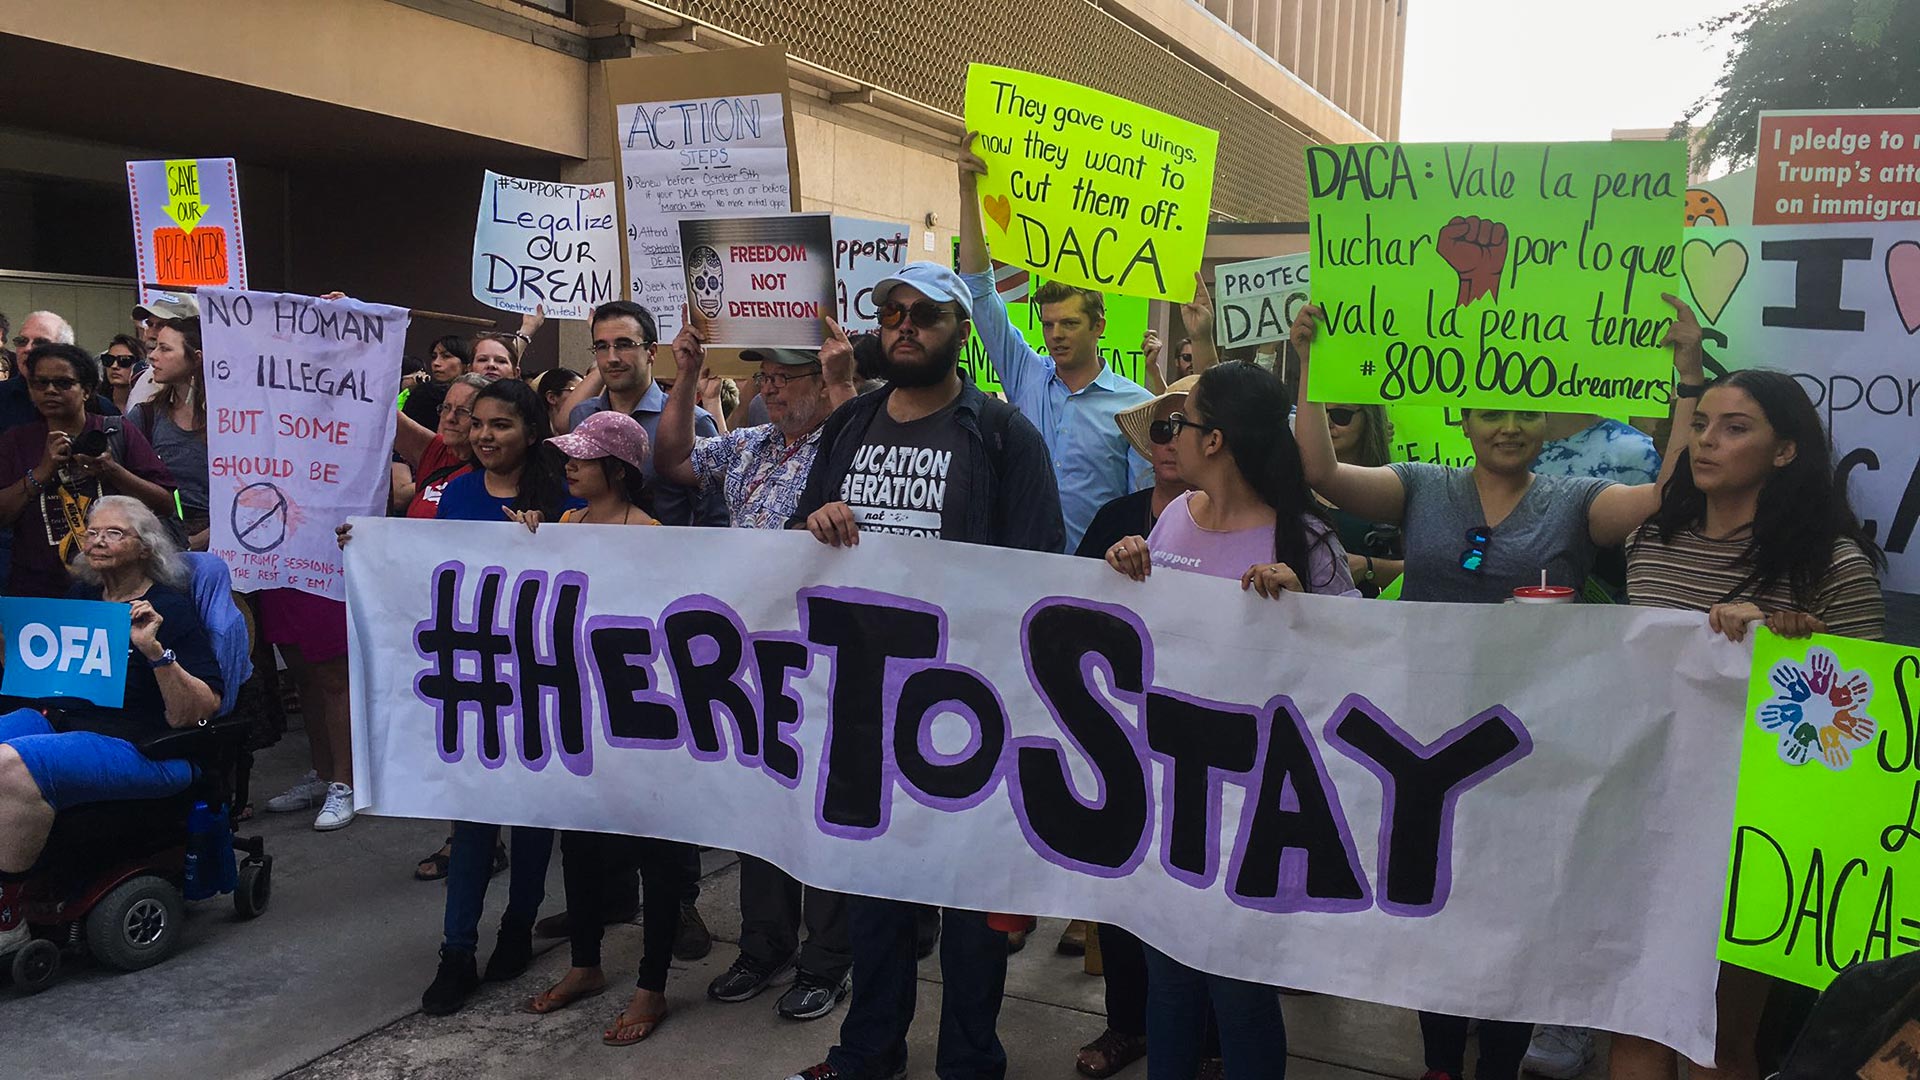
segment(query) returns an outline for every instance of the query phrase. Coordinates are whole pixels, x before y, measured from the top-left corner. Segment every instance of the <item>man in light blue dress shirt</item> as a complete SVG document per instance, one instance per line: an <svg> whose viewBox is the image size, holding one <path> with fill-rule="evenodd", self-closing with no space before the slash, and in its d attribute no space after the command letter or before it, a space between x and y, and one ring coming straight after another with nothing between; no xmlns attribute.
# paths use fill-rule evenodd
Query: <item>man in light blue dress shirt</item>
<svg viewBox="0 0 1920 1080"><path fill-rule="evenodd" d="M1047 352L1036 351L1011 324L1005 304L998 295L982 227L975 181L986 167L969 147L963 145L960 158L959 269L973 298L973 324L1008 400L1038 428L1053 459L1066 531L1066 551L1073 552L1097 511L1109 501L1151 484L1151 468L1119 432L1116 414L1152 398L1149 391L1106 367L1097 347L1105 327L1103 294L1050 281L1032 295L1041 315Z"/></svg>

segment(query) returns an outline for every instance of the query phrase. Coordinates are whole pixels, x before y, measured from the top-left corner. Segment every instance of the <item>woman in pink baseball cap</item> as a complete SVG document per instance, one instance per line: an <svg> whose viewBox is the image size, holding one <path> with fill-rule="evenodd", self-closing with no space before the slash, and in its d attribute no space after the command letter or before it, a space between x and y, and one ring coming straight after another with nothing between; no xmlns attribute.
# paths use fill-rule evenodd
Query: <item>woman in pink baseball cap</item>
<svg viewBox="0 0 1920 1080"><path fill-rule="evenodd" d="M644 473L650 447L644 428L628 414L609 411L591 415L570 433L552 437L547 441L567 458L564 471L569 494L588 503L585 507L564 511L560 522L624 525L659 525L649 512L652 501ZM510 512L510 516L536 531L542 520L539 510Z"/></svg>

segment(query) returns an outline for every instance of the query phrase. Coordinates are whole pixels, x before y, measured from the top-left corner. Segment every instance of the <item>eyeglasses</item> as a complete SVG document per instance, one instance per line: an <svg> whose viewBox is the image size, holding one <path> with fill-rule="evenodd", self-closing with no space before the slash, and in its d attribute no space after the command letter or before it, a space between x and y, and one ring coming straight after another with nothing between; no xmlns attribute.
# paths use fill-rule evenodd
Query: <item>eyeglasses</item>
<svg viewBox="0 0 1920 1080"><path fill-rule="evenodd" d="M34 390L52 390L63 393L72 390L80 384L78 379L70 377L29 377L29 387Z"/></svg>
<svg viewBox="0 0 1920 1080"><path fill-rule="evenodd" d="M1344 427L1352 424L1357 414L1358 410L1347 408L1327 408L1326 415L1331 424Z"/></svg>
<svg viewBox="0 0 1920 1080"><path fill-rule="evenodd" d="M131 534L127 530L117 527L108 527L104 528L88 528L82 534L86 543L91 544L104 539L109 543L118 543Z"/></svg>
<svg viewBox="0 0 1920 1080"><path fill-rule="evenodd" d="M752 382L756 390L771 385L782 390L793 381L815 377L821 373L820 369L816 368L809 371L797 374L778 373L772 374L757 373L752 376Z"/></svg>
<svg viewBox="0 0 1920 1080"><path fill-rule="evenodd" d="M1184 428L1193 428L1205 432L1219 431L1218 427L1192 420L1175 411L1167 419L1152 421L1149 427L1149 438L1154 444L1163 445L1170 443Z"/></svg>
<svg viewBox="0 0 1920 1080"><path fill-rule="evenodd" d="M136 362L132 356L125 356L110 354L106 354L101 357L102 363L106 366L117 368L132 368Z"/></svg>
<svg viewBox="0 0 1920 1080"><path fill-rule="evenodd" d="M1465 572L1478 573L1483 569L1491 539L1491 529L1484 525L1468 530L1464 536L1468 547L1460 555L1459 565Z"/></svg>
<svg viewBox="0 0 1920 1080"><path fill-rule="evenodd" d="M12 339L12 345L16 348L37 347L43 345L53 344L53 340L43 337L35 337L17 336Z"/></svg>
<svg viewBox="0 0 1920 1080"><path fill-rule="evenodd" d="M909 305L903 305L890 301L881 305L877 313L877 321L882 328L895 329L908 319L918 328L926 329L940 325L946 318L955 313L942 304L927 300L921 300Z"/></svg>
<svg viewBox="0 0 1920 1080"><path fill-rule="evenodd" d="M463 422L469 419L473 414L472 409L467 407L454 407L442 402L437 408L437 415L443 418L451 416L457 422Z"/></svg>
<svg viewBox="0 0 1920 1080"><path fill-rule="evenodd" d="M601 341L594 341L590 347L590 353L597 358L611 351L622 353L630 353L642 349L652 350L655 346L655 342L640 342L625 338L621 338L610 343Z"/></svg>

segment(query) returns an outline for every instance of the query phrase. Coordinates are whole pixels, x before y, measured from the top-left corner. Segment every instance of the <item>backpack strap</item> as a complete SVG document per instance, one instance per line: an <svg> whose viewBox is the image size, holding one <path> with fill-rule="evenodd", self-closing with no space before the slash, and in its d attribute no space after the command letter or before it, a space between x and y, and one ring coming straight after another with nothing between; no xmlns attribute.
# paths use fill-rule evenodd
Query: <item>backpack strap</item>
<svg viewBox="0 0 1920 1080"><path fill-rule="evenodd" d="M990 463L996 482L1006 474L1006 435L1011 419L1018 412L1014 406L998 399L987 397L979 415L980 432L988 453Z"/></svg>

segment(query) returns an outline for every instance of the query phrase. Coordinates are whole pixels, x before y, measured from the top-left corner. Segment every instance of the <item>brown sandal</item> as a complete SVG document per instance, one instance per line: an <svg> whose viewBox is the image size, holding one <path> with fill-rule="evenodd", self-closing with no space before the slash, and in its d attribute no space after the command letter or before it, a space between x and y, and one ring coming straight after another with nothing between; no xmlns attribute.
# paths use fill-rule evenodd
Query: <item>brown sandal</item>
<svg viewBox="0 0 1920 1080"><path fill-rule="evenodd" d="M603 1041L606 1045L623 1047L637 1044L647 1039L655 1032L668 1016L669 1012L663 1009L660 1013L649 1016L643 1016L630 1019L624 1011L617 1017L614 1025L603 1032Z"/></svg>
<svg viewBox="0 0 1920 1080"><path fill-rule="evenodd" d="M595 997L605 993L607 988L604 984L597 988L577 993L567 994L559 991L559 983L528 999L524 1006L524 1011L538 1015L547 1015L564 1009L580 1001Z"/></svg>

